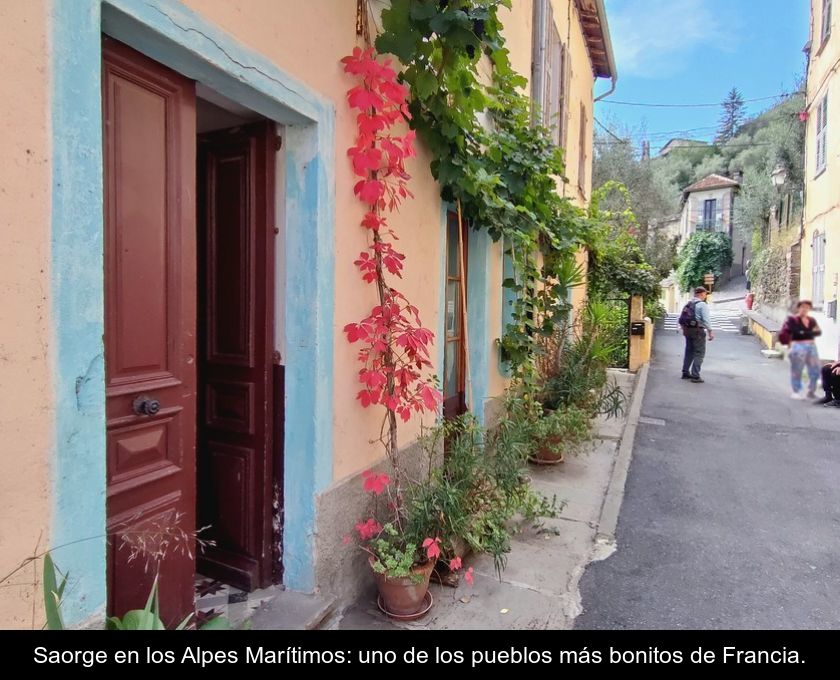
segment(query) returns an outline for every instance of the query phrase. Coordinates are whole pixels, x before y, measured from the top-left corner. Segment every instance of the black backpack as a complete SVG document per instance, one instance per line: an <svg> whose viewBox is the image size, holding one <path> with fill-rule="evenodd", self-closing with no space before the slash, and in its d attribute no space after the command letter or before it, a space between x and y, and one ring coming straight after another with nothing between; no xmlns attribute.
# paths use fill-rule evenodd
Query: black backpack
<svg viewBox="0 0 840 680"><path fill-rule="evenodd" d="M683 308L678 321L679 325L685 328L695 328L699 325L696 316L696 303L699 301L695 299L688 302Z"/></svg>

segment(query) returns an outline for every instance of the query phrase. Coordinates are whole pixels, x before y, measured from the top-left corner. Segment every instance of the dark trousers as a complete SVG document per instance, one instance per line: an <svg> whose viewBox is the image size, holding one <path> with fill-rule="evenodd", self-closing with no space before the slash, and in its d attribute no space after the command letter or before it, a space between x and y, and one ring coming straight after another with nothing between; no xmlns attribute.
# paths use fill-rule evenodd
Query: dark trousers
<svg viewBox="0 0 840 680"><path fill-rule="evenodd" d="M825 364L821 370L821 377L823 389L825 390L826 396L840 401L840 376L832 374L832 368L833 364Z"/></svg>
<svg viewBox="0 0 840 680"><path fill-rule="evenodd" d="M682 374L694 377L699 377L706 349L706 332L702 329L689 328L684 330L685 336L685 350Z"/></svg>

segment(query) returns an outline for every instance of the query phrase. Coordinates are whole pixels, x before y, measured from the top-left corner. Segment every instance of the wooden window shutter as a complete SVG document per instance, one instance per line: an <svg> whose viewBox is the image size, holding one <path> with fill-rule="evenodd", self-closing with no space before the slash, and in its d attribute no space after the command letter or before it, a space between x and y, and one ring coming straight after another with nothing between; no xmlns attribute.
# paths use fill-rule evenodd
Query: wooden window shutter
<svg viewBox="0 0 840 680"><path fill-rule="evenodd" d="M558 102L558 144L565 148L567 143L566 135L568 124L568 109L570 74L570 53L566 45L561 44L560 49L560 82Z"/></svg>
<svg viewBox="0 0 840 680"><path fill-rule="evenodd" d="M586 110L585 105L581 102L580 109L580 125L579 148L578 184L580 190L585 194L586 180L587 175L586 170L586 148L588 125Z"/></svg>

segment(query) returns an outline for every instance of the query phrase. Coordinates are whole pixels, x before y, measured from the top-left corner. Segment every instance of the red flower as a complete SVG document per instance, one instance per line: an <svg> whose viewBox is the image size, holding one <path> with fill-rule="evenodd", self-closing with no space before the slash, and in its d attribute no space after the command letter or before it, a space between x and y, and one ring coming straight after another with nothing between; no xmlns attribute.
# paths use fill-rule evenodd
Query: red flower
<svg viewBox="0 0 840 680"><path fill-rule="evenodd" d="M389 476L384 473L378 475L369 470L362 472L362 476L364 480L364 490L368 493L372 493L377 496L382 494L391 481Z"/></svg>
<svg viewBox="0 0 840 680"><path fill-rule="evenodd" d="M439 546L440 542L440 538L426 538L423 542L422 547L426 549L427 557L435 560L440 557L441 551Z"/></svg>
<svg viewBox="0 0 840 680"><path fill-rule="evenodd" d="M355 526L361 540L366 541L375 537L382 531L382 527L375 519L371 518L363 523L357 523Z"/></svg>
<svg viewBox="0 0 840 680"><path fill-rule="evenodd" d="M799 119L801 122L805 122L809 119L809 114L807 110L804 110L799 113Z"/></svg>
<svg viewBox="0 0 840 680"><path fill-rule="evenodd" d="M465 579L471 586L474 582L474 572L473 567L470 567L467 571L464 576Z"/></svg>
<svg viewBox="0 0 840 680"><path fill-rule="evenodd" d="M448 565L450 570L454 572L462 568L462 562L461 557L457 556L451 560Z"/></svg>

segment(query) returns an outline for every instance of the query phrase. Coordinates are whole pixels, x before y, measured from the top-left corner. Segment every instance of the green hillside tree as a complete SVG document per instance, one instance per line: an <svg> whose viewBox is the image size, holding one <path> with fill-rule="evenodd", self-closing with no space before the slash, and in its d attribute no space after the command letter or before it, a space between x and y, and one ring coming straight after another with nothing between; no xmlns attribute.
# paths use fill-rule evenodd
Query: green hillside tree
<svg viewBox="0 0 840 680"><path fill-rule="evenodd" d="M733 87L722 104L722 111L717 134L715 141L716 144L723 144L729 141L738 134L738 132L745 120L745 104L742 95L736 87Z"/></svg>

